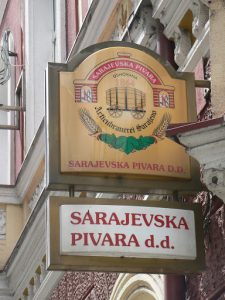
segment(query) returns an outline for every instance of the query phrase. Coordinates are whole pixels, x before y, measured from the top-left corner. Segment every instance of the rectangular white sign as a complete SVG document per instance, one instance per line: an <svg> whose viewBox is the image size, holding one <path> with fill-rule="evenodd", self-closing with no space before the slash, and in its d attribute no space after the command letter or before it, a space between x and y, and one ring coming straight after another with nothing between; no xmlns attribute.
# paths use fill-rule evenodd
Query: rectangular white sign
<svg viewBox="0 0 225 300"><path fill-rule="evenodd" d="M197 256L194 212L191 210L159 207L103 205L65 205L60 205L60 255L100 256L127 257L159 258L164 259L180 259L195 260Z"/></svg>

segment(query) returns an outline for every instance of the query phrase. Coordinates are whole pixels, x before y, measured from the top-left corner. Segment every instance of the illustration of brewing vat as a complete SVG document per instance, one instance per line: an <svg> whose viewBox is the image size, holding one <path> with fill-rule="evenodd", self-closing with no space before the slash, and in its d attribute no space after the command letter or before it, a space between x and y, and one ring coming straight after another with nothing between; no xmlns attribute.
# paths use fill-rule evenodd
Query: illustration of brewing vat
<svg viewBox="0 0 225 300"><path fill-rule="evenodd" d="M146 99L145 94L141 91L135 88L127 87L113 87L115 88L111 88L106 91L106 103L108 106L107 110L111 116L115 118L120 117L123 113L124 112L128 112L136 119L142 119L146 112L145 108L146 106Z"/></svg>

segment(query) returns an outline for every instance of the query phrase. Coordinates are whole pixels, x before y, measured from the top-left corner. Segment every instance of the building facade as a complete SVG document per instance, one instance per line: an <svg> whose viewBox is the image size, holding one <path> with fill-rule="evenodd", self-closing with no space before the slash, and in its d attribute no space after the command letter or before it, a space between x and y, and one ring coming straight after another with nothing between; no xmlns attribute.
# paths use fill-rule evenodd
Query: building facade
<svg viewBox="0 0 225 300"><path fill-rule="evenodd" d="M89 300L93 299L112 300L136 300L140 299L169 300L187 299L192 300L225 300L225 223L224 204L225 198L224 161L224 123L223 116L225 109L223 98L225 69L224 54L225 36L222 29L225 21L225 9L224 0L33 0L0 0L0 198L0 300L46 299L57 300ZM169 134L176 137L186 147L189 154L200 162L203 186L202 190L190 195L179 197L179 201L202 203L204 219L206 266L205 272L188 276L145 274L126 274L87 272L46 271L46 201L49 195L69 195L68 191L47 191L45 184L45 72L48 62L67 63L79 52L89 46L104 41L125 41L141 45L159 54L166 63L171 65L179 72L194 72L196 80L196 103L197 109L196 120L202 124L173 130ZM174 200L171 195L145 195L88 193L86 196L147 200L145 199ZM81 193L76 191L75 196L80 197Z"/></svg>

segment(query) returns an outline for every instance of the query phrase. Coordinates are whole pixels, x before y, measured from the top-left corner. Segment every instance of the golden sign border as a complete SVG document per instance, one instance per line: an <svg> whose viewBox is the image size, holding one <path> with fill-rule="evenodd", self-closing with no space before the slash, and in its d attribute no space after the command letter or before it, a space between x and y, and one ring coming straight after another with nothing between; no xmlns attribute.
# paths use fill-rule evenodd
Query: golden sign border
<svg viewBox="0 0 225 300"><path fill-rule="evenodd" d="M139 201L135 200L107 199L85 198L74 198L51 196L47 202L47 270L97 271L135 273L173 273L178 274L197 273L202 271L205 267L204 245L203 232L203 222L201 206L200 204L188 204L176 202L154 201ZM195 260L173 259L158 259L154 258L124 257L84 256L66 255L60 255L60 205L70 205L72 204L107 205L121 205L151 207L176 208L178 209L191 210L194 212L195 224L196 240L197 256Z"/></svg>

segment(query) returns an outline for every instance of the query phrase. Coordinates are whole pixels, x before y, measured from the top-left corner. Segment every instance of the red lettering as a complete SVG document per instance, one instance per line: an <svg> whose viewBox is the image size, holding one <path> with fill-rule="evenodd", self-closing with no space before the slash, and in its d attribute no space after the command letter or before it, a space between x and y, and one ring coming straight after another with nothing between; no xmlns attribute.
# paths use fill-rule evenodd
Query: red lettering
<svg viewBox="0 0 225 300"><path fill-rule="evenodd" d="M84 223L89 222L91 224L95 224L91 215L89 211L84 215L84 217L82 223L82 224L86 224Z"/></svg>
<svg viewBox="0 0 225 300"><path fill-rule="evenodd" d="M150 238L145 241L145 246L149 248L154 248L155 246L154 235L150 235L149 237Z"/></svg>
<svg viewBox="0 0 225 300"><path fill-rule="evenodd" d="M180 221L178 225L179 230L181 226L184 226L184 229L189 230L189 228L186 221L184 217L181 217Z"/></svg>
<svg viewBox="0 0 225 300"><path fill-rule="evenodd" d="M136 223L141 220L140 219L141 214L133 213L131 214L131 218L132 222L131 225L136 226L140 226L143 224L141 223Z"/></svg>
<svg viewBox="0 0 225 300"><path fill-rule="evenodd" d="M157 227L163 227L165 224L164 220L163 217L164 219L163 215L156 215L155 217L155 221L154 225Z"/></svg>
<svg viewBox="0 0 225 300"><path fill-rule="evenodd" d="M69 168L70 167L74 167L72 166L74 165L72 160L71 159L68 163Z"/></svg>
<svg viewBox="0 0 225 300"><path fill-rule="evenodd" d="M107 214L104 212L96 212L96 224L99 224L97 225L102 224L107 225L106 218Z"/></svg>
<svg viewBox="0 0 225 300"><path fill-rule="evenodd" d="M153 218L153 214L148 215L150 216L150 220L148 222L146 215L146 214L141 215L143 216L143 219L146 225L146 226L150 226L152 222Z"/></svg>
<svg viewBox="0 0 225 300"><path fill-rule="evenodd" d="M177 229L177 226L174 221L176 218L176 216L174 216L172 217L167 215L166 217L165 215L166 219L166 227L169 228L171 227ZM171 218L173 219L170 219Z"/></svg>
<svg viewBox="0 0 225 300"><path fill-rule="evenodd" d="M131 246L131 243L134 243L136 247L140 247L139 243L135 235L133 234L132 234L128 242L127 246Z"/></svg>
<svg viewBox="0 0 225 300"><path fill-rule="evenodd" d="M81 166L82 168L86 168L87 166L87 161L81 161Z"/></svg>
<svg viewBox="0 0 225 300"><path fill-rule="evenodd" d="M88 233L84 233L84 246L88 246Z"/></svg>
<svg viewBox="0 0 225 300"><path fill-rule="evenodd" d="M72 212L71 215L71 219L74 219L69 222L75 225L82 223L81 222L80 212Z"/></svg>
<svg viewBox="0 0 225 300"><path fill-rule="evenodd" d="M121 221L121 225L128 225L129 223L129 216L130 214L129 213L125 213L125 220L123 220Z"/></svg>
<svg viewBox="0 0 225 300"><path fill-rule="evenodd" d="M109 246L114 246L113 242L111 238L110 234L106 233L101 244L103 246L106 244L104 243L109 243Z"/></svg>
<svg viewBox="0 0 225 300"><path fill-rule="evenodd" d="M113 222L117 223L116 224L116 225L120 225L120 222L118 218L116 213L112 213L111 215L108 223L109 225Z"/></svg>
<svg viewBox="0 0 225 300"><path fill-rule="evenodd" d="M81 240L82 238L82 234L80 233L71 233L71 244L72 246L76 246L77 243L76 242Z"/></svg>
<svg viewBox="0 0 225 300"><path fill-rule="evenodd" d="M124 234L116 234L115 237L115 246L122 246L126 246L125 239L126 239L126 235ZM121 242L121 245L120 244Z"/></svg>
<svg viewBox="0 0 225 300"><path fill-rule="evenodd" d="M153 170L155 171L159 171L159 165L157 164L153 164Z"/></svg>
<svg viewBox="0 0 225 300"><path fill-rule="evenodd" d="M98 237L96 240L95 237L94 233L89 233L89 235L94 246L97 246L99 244L102 234L103 233L98 233Z"/></svg>

